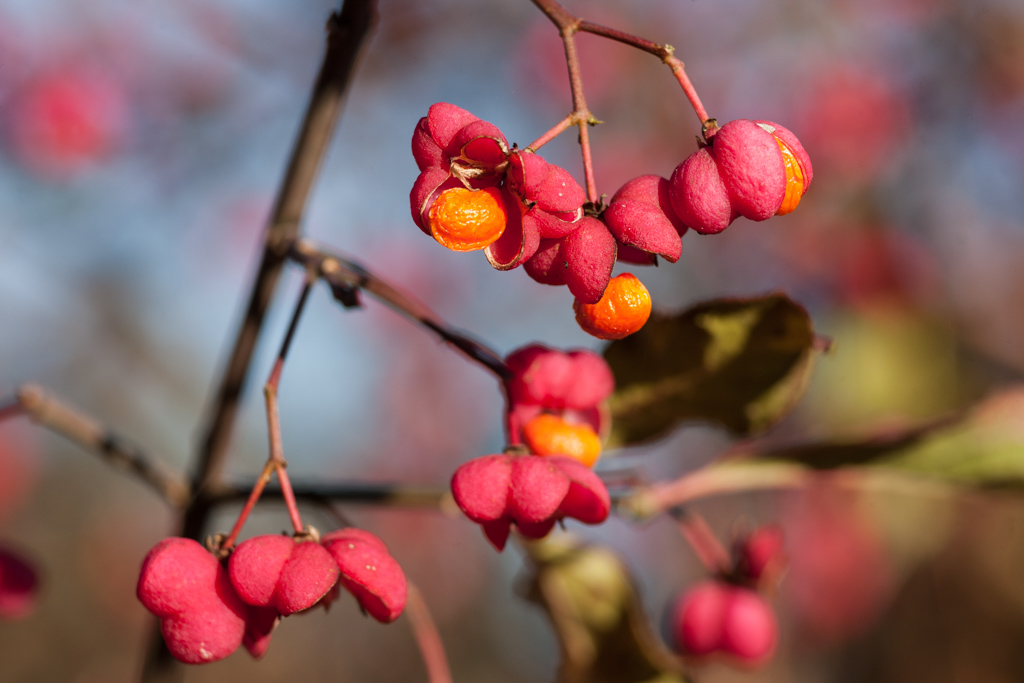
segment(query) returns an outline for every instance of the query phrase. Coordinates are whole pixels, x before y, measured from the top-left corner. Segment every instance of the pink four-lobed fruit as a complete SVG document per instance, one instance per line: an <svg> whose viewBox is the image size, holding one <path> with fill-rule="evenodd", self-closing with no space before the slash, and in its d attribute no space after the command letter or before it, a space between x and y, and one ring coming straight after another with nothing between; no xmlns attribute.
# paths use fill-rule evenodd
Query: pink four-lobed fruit
<svg viewBox="0 0 1024 683"><path fill-rule="evenodd" d="M788 213L794 209L809 186L813 176L813 169L808 155L794 134L775 122L740 119L725 124L699 149L676 168L669 182L670 203L681 222L699 232L706 234L721 232L739 215L757 221Z"/></svg>
<svg viewBox="0 0 1024 683"><path fill-rule="evenodd" d="M583 349L562 351L539 344L531 344L513 351L506 357L506 364L512 375L507 384L509 402L507 421L510 430L520 439L526 438L523 431L527 424L542 414L553 414L571 425L586 425L599 437L606 432L609 420L606 402L614 390L614 377L607 363L599 354Z"/></svg>
<svg viewBox="0 0 1024 683"><path fill-rule="evenodd" d="M669 625L673 644L683 654L699 658L721 654L744 666L754 667L764 664L774 652L778 639L778 626L773 610L761 595L747 588L732 585L716 580L708 580L693 586L676 600L671 613Z"/></svg>
<svg viewBox="0 0 1024 683"><path fill-rule="evenodd" d="M497 188L504 203L507 224L497 240L482 247L490 265L499 270L510 270L523 264L535 254L542 238L560 238L574 232L582 215L582 206L586 198L584 191L569 173L531 151L512 148L497 127L452 104L441 102L431 106L426 117L421 118L414 131L412 142L413 155L421 172L409 194L413 221L425 232L430 234L429 217L431 208L443 192L455 188L474 190Z"/></svg>
<svg viewBox="0 0 1024 683"><path fill-rule="evenodd" d="M235 592L226 571L217 559L196 541L184 538L167 538L157 544L144 559L137 588L137 597L150 612L161 619L161 630L168 648L174 657L186 663L198 664L219 660L234 652L241 644L245 633L248 609Z"/></svg>
<svg viewBox="0 0 1024 683"><path fill-rule="evenodd" d="M183 662L197 664L219 660L243 645L255 659L266 653L273 632L282 617L333 601L339 585L350 591L369 614L382 622L391 622L402 613L406 601L407 587L404 574L379 538L361 529L347 528L326 534L320 542L281 535L256 536L236 546L226 567L194 539L166 538L150 551L143 562L137 589L138 600L161 621L162 633L173 656ZM0 550L0 571L5 567L4 556Z"/></svg>
<svg viewBox="0 0 1024 683"><path fill-rule="evenodd" d="M604 483L588 467L573 459L559 456L543 457L532 455L495 454L474 459L460 466L453 475L451 485L453 496L457 504L470 519L480 524L486 536L499 551L503 550L513 525L527 538L541 538L547 535L557 522L567 517L589 524L598 524L606 520L610 510L610 497Z"/></svg>
<svg viewBox="0 0 1024 683"><path fill-rule="evenodd" d="M352 528L345 528L325 535L321 542L340 568L339 583L354 596L366 613L382 623L388 623L397 619L403 611L407 601L408 587L403 570L390 554L385 544L376 536L363 530Z"/></svg>
<svg viewBox="0 0 1024 683"><path fill-rule="evenodd" d="M330 554L320 545L311 541L298 541L284 535L264 535L251 538L240 544L231 555L228 564L228 572L232 583L240 598L249 605L274 608L283 617L312 607L334 586L339 576L339 569Z"/></svg>

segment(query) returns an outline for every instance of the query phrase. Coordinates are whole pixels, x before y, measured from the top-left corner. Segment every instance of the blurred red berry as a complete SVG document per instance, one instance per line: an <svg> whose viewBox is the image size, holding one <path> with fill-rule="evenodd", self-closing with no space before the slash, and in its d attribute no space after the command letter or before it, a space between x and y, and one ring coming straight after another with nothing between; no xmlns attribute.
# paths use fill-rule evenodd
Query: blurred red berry
<svg viewBox="0 0 1024 683"><path fill-rule="evenodd" d="M720 653L737 663L750 668L764 664L774 652L778 638L778 626L773 610L759 594L751 590L711 579L693 586L677 599L672 609L669 625L672 644L683 654L701 658Z"/></svg>
<svg viewBox="0 0 1024 683"><path fill-rule="evenodd" d="M7 131L14 154L30 170L44 177L62 179L108 157L122 141L127 131L129 114L128 96L119 82L106 71L90 67L68 66L36 77L16 93L7 105L9 118Z"/></svg>
<svg viewBox="0 0 1024 683"><path fill-rule="evenodd" d="M34 609L39 587L38 573L31 562L19 554L0 546L0 619L19 619L28 616Z"/></svg>

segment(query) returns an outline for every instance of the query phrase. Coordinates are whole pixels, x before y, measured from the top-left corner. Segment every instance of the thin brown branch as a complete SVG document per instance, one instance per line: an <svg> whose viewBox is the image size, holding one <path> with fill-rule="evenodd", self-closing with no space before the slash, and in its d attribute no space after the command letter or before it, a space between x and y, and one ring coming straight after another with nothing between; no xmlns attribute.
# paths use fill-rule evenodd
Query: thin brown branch
<svg viewBox="0 0 1024 683"><path fill-rule="evenodd" d="M327 24L326 51L264 235L264 249L242 321L205 423L192 474L194 496L183 517L180 532L185 537L200 538L212 507L206 491L220 482L239 403L249 375L251 362L267 310L275 292L288 251L299 234L304 211L341 111L345 95L364 45L377 20L377 0L344 0L339 13L332 15ZM183 674L157 633L149 646L141 678L147 683L179 681Z"/></svg>
<svg viewBox="0 0 1024 683"><path fill-rule="evenodd" d="M293 484L294 495L297 500L320 504L340 503L382 505L397 507L414 507L441 508L449 494L446 488L409 486L400 484L344 482L320 484L299 481ZM246 498L253 487L252 482L238 485L221 485L211 492L212 501L218 505ZM281 488L269 487L263 491L263 500L284 500Z"/></svg>
<svg viewBox="0 0 1024 683"><path fill-rule="evenodd" d="M240 397L244 391L251 361L264 318L279 279L289 246L298 236L303 214L342 107L344 96L363 46L377 19L376 0L346 0L339 14L332 15L327 26L327 49L265 233L265 248L243 321L217 392L200 447L196 470L193 475L197 490L202 490L221 475ZM185 525L192 534L199 532L194 523Z"/></svg>
<svg viewBox="0 0 1024 683"><path fill-rule="evenodd" d="M307 239L297 241L289 256L309 270L317 272L329 285L337 298L345 305L351 305L355 292L364 291L410 319L432 331L475 362L482 365L504 382L511 375L501 356L495 351L465 334L449 326L431 309L402 290L377 276L360 264L338 253L319 246Z"/></svg>
<svg viewBox="0 0 1024 683"><path fill-rule="evenodd" d="M176 508L183 508L189 500L189 489L186 481L161 462L148 455L132 443L116 434L101 423L54 397L37 385L27 384L18 389L16 396L17 406L34 421L76 442L99 455L103 460L112 466L132 474L158 493L163 499Z"/></svg>

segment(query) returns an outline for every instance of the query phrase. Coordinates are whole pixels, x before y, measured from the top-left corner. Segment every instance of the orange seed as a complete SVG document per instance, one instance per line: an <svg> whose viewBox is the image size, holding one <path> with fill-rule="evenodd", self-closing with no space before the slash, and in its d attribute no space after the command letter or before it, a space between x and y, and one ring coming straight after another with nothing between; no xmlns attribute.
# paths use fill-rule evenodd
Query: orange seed
<svg viewBox="0 0 1024 683"><path fill-rule="evenodd" d="M631 273L623 273L611 279L601 299L596 304L585 304L576 299L573 304L577 322L584 331L600 339L611 340L621 339L634 333L643 327L650 315L652 307L651 297L645 286Z"/></svg>
<svg viewBox="0 0 1024 683"><path fill-rule="evenodd" d="M586 424L572 424L555 415L549 414L541 414L527 423L523 428L523 433L529 447L534 454L544 456L565 456L576 460L591 468L600 455L601 447L600 440L592 428Z"/></svg>
<svg viewBox="0 0 1024 683"><path fill-rule="evenodd" d="M797 207L806 189L803 172L798 160L791 150L780 138L776 137L776 141L781 151L785 167L786 177L786 187L783 201L776 215L784 215L789 213Z"/></svg>
<svg viewBox="0 0 1024 683"><path fill-rule="evenodd" d="M498 239L504 231L506 224L506 209L500 191L495 188L473 190L458 187L445 190L436 199L428 211L427 222L433 236L440 244L454 251L464 252L483 249Z"/></svg>

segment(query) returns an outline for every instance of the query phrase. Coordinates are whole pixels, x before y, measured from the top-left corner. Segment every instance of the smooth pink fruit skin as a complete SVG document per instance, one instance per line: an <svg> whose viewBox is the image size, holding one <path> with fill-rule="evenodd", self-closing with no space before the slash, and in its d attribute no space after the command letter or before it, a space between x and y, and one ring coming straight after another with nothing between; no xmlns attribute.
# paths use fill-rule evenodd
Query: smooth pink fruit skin
<svg viewBox="0 0 1024 683"><path fill-rule="evenodd" d="M468 124L457 132L449 146L444 151L445 157L452 158L463 156L468 160L486 166L499 164L505 161L508 150L507 140L498 128L487 121L477 120Z"/></svg>
<svg viewBox="0 0 1024 683"><path fill-rule="evenodd" d="M537 250L533 257L524 263L524 271L534 280L542 284L556 286L565 285L565 264L559 258L562 239L541 239Z"/></svg>
<svg viewBox="0 0 1024 683"><path fill-rule="evenodd" d="M623 244L619 244L617 250L617 261L637 265L648 266L657 264L657 255Z"/></svg>
<svg viewBox="0 0 1024 683"><path fill-rule="evenodd" d="M444 189L461 186L458 180L453 178L447 170L439 167L427 167L417 178L410 192L410 211L415 224L428 236L432 236L426 220L426 214L434 200Z"/></svg>
<svg viewBox="0 0 1024 683"><path fill-rule="evenodd" d="M785 196L786 182L785 168L782 154L774 137L752 121L741 119L728 122L714 136L710 153L717 164L719 173L728 192L732 208L746 218L757 221L765 220L777 212Z"/></svg>
<svg viewBox="0 0 1024 683"><path fill-rule="evenodd" d="M571 293L583 303L592 304L600 300L609 282L616 258L617 241L600 220L585 216L580 221L579 227L563 241L559 257L567 266L565 279Z"/></svg>
<svg viewBox="0 0 1024 683"><path fill-rule="evenodd" d="M619 242L662 257L673 263L680 259L682 244L678 232L659 207L654 205L629 199L620 199L609 206L602 217L608 228Z"/></svg>
<svg viewBox="0 0 1024 683"><path fill-rule="evenodd" d="M521 265L535 254L540 244L540 235L536 220L525 220L524 213L525 209L518 197L506 188L502 188L502 194L506 209L506 227L502 237L484 249L485 256L493 268L504 271L513 269Z"/></svg>
<svg viewBox="0 0 1024 683"><path fill-rule="evenodd" d="M547 459L570 479L570 486L558 509L558 516L568 516L587 524L599 524L606 520L610 512L610 496L604 483L591 469L574 459L556 456Z"/></svg>
<svg viewBox="0 0 1024 683"><path fill-rule="evenodd" d="M678 600L673 617L675 645L683 653L698 656L707 656L719 649L730 595L730 587L717 581L705 581L692 587Z"/></svg>
<svg viewBox="0 0 1024 683"><path fill-rule="evenodd" d="M506 364L514 377L507 383L511 400L516 403L538 404L553 408L562 403L571 383L576 380L573 361L567 354L538 344L534 344L511 352L506 359Z"/></svg>
<svg viewBox="0 0 1024 683"><path fill-rule="evenodd" d="M681 237L687 230L688 226L680 220L671 203L670 194L670 184L668 180L659 176L651 174L634 178L622 186L615 194L612 199L612 204L618 199L629 199L643 202L658 207L675 228Z"/></svg>
<svg viewBox="0 0 1024 683"><path fill-rule="evenodd" d="M704 234L715 234L727 228L738 214L734 211L726 188L714 160L706 147L702 147L682 162L674 171L669 182L670 198L672 206L682 222L699 233Z"/></svg>
<svg viewBox="0 0 1024 683"><path fill-rule="evenodd" d="M510 518L504 518L494 521L481 523L482 529L486 537L499 552L503 551L510 533L512 522Z"/></svg>
<svg viewBox="0 0 1024 683"><path fill-rule="evenodd" d="M321 537L321 544L326 545L333 542L349 540L357 540L377 546L382 552L389 552L387 546L379 537L368 531L355 527L347 527L335 530L326 534Z"/></svg>
<svg viewBox="0 0 1024 683"><path fill-rule="evenodd" d="M236 547L228 562L228 572L233 585L241 599L252 606L266 607L275 605L275 593L282 570L290 557L296 544L294 540L288 536L271 534L258 536L248 539Z"/></svg>
<svg viewBox="0 0 1024 683"><path fill-rule="evenodd" d="M400 566L388 553L375 544L352 538L344 541L335 541L327 548L340 570L339 583L349 591L372 617L384 623L392 622L403 612L407 599L407 580Z"/></svg>
<svg viewBox="0 0 1024 683"><path fill-rule="evenodd" d="M524 198L528 201L535 202L543 210L554 214L576 212L586 200L585 192L568 171L554 164L549 164L547 176L534 193L527 194Z"/></svg>
<svg viewBox="0 0 1024 683"><path fill-rule="evenodd" d="M720 646L723 651L749 666L756 666L768 660L774 652L778 638L778 626L773 610L757 592L742 588L733 588L728 597L721 635Z"/></svg>
<svg viewBox="0 0 1024 683"><path fill-rule="evenodd" d="M803 174L804 190L808 188L813 178L813 167L809 156L799 139L788 129L774 122L763 120L753 120L757 125L779 139L787 145L799 162Z"/></svg>
<svg viewBox="0 0 1024 683"><path fill-rule="evenodd" d="M427 117L422 117L415 128L411 145L414 158L420 171L423 171L432 166L441 168L446 165L443 151L430 134Z"/></svg>
<svg viewBox="0 0 1024 683"><path fill-rule="evenodd" d="M572 409L585 410L597 406L611 396L615 387L614 377L610 368L602 356L589 350L572 350L567 355L571 362L571 378L563 394L565 407Z"/></svg>
<svg viewBox="0 0 1024 683"><path fill-rule="evenodd" d="M293 542L294 547L290 556L282 568L273 597L273 604L283 617L312 607L333 587L339 578L338 566L327 550L318 543L308 542Z"/></svg>
<svg viewBox="0 0 1024 683"><path fill-rule="evenodd" d="M258 659L264 655L269 646L271 636L280 620L280 614L272 607L258 607L250 606L247 613L246 624L243 640L243 645L253 658Z"/></svg>
<svg viewBox="0 0 1024 683"><path fill-rule="evenodd" d="M241 644L244 637L247 612L246 607L235 595L226 574L221 570L216 583L218 595L226 599L221 603L163 618L161 622L161 631L169 650L176 659L185 663L195 664L206 663L219 660L233 653Z"/></svg>
<svg viewBox="0 0 1024 683"><path fill-rule="evenodd" d="M524 215L524 220L530 220L535 223L539 234L542 240L560 239L570 234L578 227L580 219L583 215L582 208L574 212L562 213L552 213L542 210L539 206L535 206Z"/></svg>
<svg viewBox="0 0 1024 683"><path fill-rule="evenodd" d="M34 609L39 586L39 579L35 568L24 558L0 547L0 619L18 619L28 616Z"/></svg>
<svg viewBox="0 0 1024 683"><path fill-rule="evenodd" d="M512 152L509 158L510 163L509 178L517 192L524 198L535 195L549 175L549 164L541 157L535 153L517 150Z"/></svg>
<svg viewBox="0 0 1024 683"><path fill-rule="evenodd" d="M136 594L144 606L161 619L161 630L170 651L175 658L186 663L205 663L226 657L242 644L248 608L238 597L226 572L215 557L194 540L181 538L167 538L156 545L144 559Z"/></svg>
<svg viewBox="0 0 1024 683"><path fill-rule="evenodd" d="M549 534L557 522L556 518L549 519L534 523L522 522L517 522L517 528L522 536L527 538L536 539L543 538Z"/></svg>
<svg viewBox="0 0 1024 683"><path fill-rule="evenodd" d="M609 229L620 243L653 254L661 255L671 262L676 262L681 254L681 236L688 228L678 217L671 204L668 181L656 175L646 175L635 178L624 185L615 193L602 217Z"/></svg>
<svg viewBox="0 0 1024 683"><path fill-rule="evenodd" d="M512 468L508 512L517 524L525 523L534 524L547 521L554 516L569 490L570 480L560 469L547 458L531 455L526 455L512 459Z"/></svg>
<svg viewBox="0 0 1024 683"><path fill-rule="evenodd" d="M169 616L204 605L214 594L213 587L222 568L217 560L202 545L191 539L172 537L164 539L151 549L143 561L137 586L137 597L148 610L157 616Z"/></svg>
<svg viewBox="0 0 1024 683"><path fill-rule="evenodd" d="M451 483L452 492L456 503L471 520L481 523L499 520L506 516L512 472L512 463L507 455L488 455L470 461L460 466L453 475Z"/></svg>
<svg viewBox="0 0 1024 683"><path fill-rule="evenodd" d="M475 121L480 119L467 111L449 103L439 102L431 106L428 111L428 127L430 135L438 146L443 150L451 144L455 136L462 128Z"/></svg>

